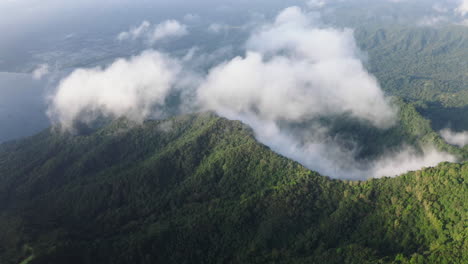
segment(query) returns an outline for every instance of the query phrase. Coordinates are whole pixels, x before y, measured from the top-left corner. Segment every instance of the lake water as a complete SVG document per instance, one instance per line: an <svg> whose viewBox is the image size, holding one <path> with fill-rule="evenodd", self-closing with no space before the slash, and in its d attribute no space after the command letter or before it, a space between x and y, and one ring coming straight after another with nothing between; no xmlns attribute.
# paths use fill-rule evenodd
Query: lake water
<svg viewBox="0 0 468 264"><path fill-rule="evenodd" d="M48 127L50 123L45 113L47 108L46 101L46 84L44 81L34 80L30 74L0 72L0 142L16 139L32 135Z"/></svg>

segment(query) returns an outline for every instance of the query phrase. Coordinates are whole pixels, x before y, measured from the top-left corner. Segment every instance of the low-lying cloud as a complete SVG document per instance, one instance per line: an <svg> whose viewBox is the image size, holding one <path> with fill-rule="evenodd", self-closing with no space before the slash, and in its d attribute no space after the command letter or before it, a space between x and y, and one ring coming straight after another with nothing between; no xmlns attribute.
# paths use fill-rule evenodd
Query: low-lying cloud
<svg viewBox="0 0 468 264"><path fill-rule="evenodd" d="M45 75L49 74L49 65L47 64L40 64L32 73L32 75L35 80L39 80L42 79Z"/></svg>
<svg viewBox="0 0 468 264"><path fill-rule="evenodd" d="M245 54L233 58L211 67L206 76L199 76L183 65L199 60L194 49L181 59L175 59L156 51L149 51L129 59L119 59L106 68L80 69L75 71L61 82L51 100L48 116L61 123L64 129L71 130L76 122L89 123L99 117L124 117L140 122L147 118L160 116L172 91L180 91L182 104L178 107L185 109L211 110L227 118L241 120L252 127L258 140L284 156L291 158L313 170L335 178L358 179L396 175L425 166L433 166L442 161L455 161L451 155L438 152L429 146L422 146L422 151L417 151L412 147L404 147L399 150L393 150L371 160L361 160L357 158L356 149L344 146L341 141L330 135L325 125L305 125L312 120L337 116L347 116L380 129L387 129L396 123L398 110L384 94L375 78L367 72L360 59L360 52L355 42L352 30L323 27L316 19L315 15L306 13L298 7L291 7L282 11L272 23L265 23L253 30L245 46ZM125 38L137 39L151 31L152 26L147 22L131 30ZM303 124L301 133L291 133L294 124ZM191 101L194 107L186 102Z"/></svg>
<svg viewBox="0 0 468 264"><path fill-rule="evenodd" d="M349 113L353 116L369 121L379 127L388 127L395 124L396 110L384 95L377 82L364 68L358 57L358 50L351 30L337 30L329 28L315 28L312 20L297 7L286 9L278 15L274 23L262 27L251 36L247 43L248 50L244 56L235 58L212 69L197 93L203 107L222 113L228 111L243 114L254 114L265 120L282 121L303 121L323 115Z"/></svg>
<svg viewBox="0 0 468 264"><path fill-rule="evenodd" d="M468 14L468 0L461 0L459 6L455 9L456 13L457 13L462 16L466 16L464 15Z"/></svg>
<svg viewBox="0 0 468 264"><path fill-rule="evenodd" d="M434 148L430 146L423 147L422 151L416 151L414 147L408 146L404 146L398 150L389 152L373 160L360 160L356 159L355 149L346 148L327 133L327 128L323 127L307 127L307 129L313 129L315 132L312 137L301 137L296 135L292 135L288 130L281 129L276 122L261 120L254 116L245 115L241 116L232 115L231 118L239 119L248 124L252 127L256 134L257 139L262 143L269 146L272 150L294 160L311 169L320 173L334 178L356 180L360 180L372 178L378 178L386 176L396 176L409 171L419 170L423 167L427 167L434 166L441 162L446 161L455 162L456 158L450 154L438 151Z"/></svg>
<svg viewBox="0 0 468 264"><path fill-rule="evenodd" d="M208 26L208 31L212 32L213 33L218 33L226 31L229 27L228 25L219 23L213 23Z"/></svg>
<svg viewBox="0 0 468 264"><path fill-rule="evenodd" d="M325 6L326 5L326 1L324 0L308 0L307 3L306 3L309 8L321 8Z"/></svg>
<svg viewBox="0 0 468 264"><path fill-rule="evenodd" d="M395 153L388 154L372 163L371 172L367 176L367 178L373 177L396 176L405 173L405 172L418 170L424 167L429 167L434 166L444 161L452 162L456 162L457 158L449 153L441 152L430 146L423 149L423 153L419 153L413 148L407 146Z"/></svg>
<svg viewBox="0 0 468 264"><path fill-rule="evenodd" d="M449 129L444 129L439 132L442 137L447 143L461 147L463 147L468 144L468 133L467 131L461 132L455 132Z"/></svg>
<svg viewBox="0 0 468 264"><path fill-rule="evenodd" d="M122 32L116 37L120 41L143 39L149 44L153 44L164 39L171 38L175 38L183 36L188 34L187 26L183 24L176 20L167 20L161 23L153 26L149 21L144 21L137 27L132 27L130 30Z"/></svg>
<svg viewBox="0 0 468 264"><path fill-rule="evenodd" d="M434 26L445 23L449 22L449 18L445 16L427 16L425 17L424 17L417 23L421 26Z"/></svg>
<svg viewBox="0 0 468 264"><path fill-rule="evenodd" d="M51 104L49 110L49 116L60 123L63 129L70 130L77 121L81 122L90 123L100 116L111 117L125 117L140 122L158 112L158 106L164 105L167 96L177 81L177 77L181 70L181 66L178 61L156 51L147 51L138 56L127 59L118 59L111 65L105 68L80 69L76 70L60 83L56 92L51 99Z"/></svg>

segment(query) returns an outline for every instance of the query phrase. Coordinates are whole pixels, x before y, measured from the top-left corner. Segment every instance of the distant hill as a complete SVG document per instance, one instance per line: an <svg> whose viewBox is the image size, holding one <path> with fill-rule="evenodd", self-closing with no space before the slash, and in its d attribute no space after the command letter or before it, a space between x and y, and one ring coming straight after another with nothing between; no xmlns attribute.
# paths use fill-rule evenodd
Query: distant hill
<svg viewBox="0 0 468 264"><path fill-rule="evenodd" d="M468 105L468 27L453 25L442 25L431 27L415 26L411 27L395 26L374 27L370 26L360 28L355 31L355 35L360 48L367 53L369 69L375 75L382 85L382 88L390 94L413 100L420 100L430 102L439 102L449 107L462 107Z"/></svg>
<svg viewBox="0 0 468 264"><path fill-rule="evenodd" d="M293 263L466 263L468 250L466 240L468 164L443 164L397 177L357 182L333 180L308 170L297 163L280 156L256 141L250 129L238 121L230 121L211 114L181 116L161 121L149 121L137 126L125 120L118 120L90 134L77 136L55 132L51 129L24 140L0 145L0 263Z"/></svg>

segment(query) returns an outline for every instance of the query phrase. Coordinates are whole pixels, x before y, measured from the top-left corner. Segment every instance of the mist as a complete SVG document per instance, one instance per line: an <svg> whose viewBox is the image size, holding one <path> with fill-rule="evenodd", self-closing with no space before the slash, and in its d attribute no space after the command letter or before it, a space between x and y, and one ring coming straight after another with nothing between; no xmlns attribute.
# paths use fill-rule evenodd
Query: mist
<svg viewBox="0 0 468 264"><path fill-rule="evenodd" d="M443 161L448 161L453 162L457 161L456 157L450 154L438 151L433 146L424 146L421 152L410 146L403 146L396 150L389 151L374 159L368 160L361 160L356 158L356 150L359 146L352 148L345 147L340 141L329 135L326 127L316 126L306 128L314 131L313 136L299 136L291 132L291 130L280 126L274 122L260 120L253 116L243 116L231 116L231 118L240 120L252 127L255 132L257 139L262 143L270 147L274 151L294 160L300 163L310 169L333 178L353 180L365 180L371 178L379 178L387 176L397 176L406 172L436 165Z"/></svg>
<svg viewBox="0 0 468 264"><path fill-rule="evenodd" d="M188 34L187 26L183 24L176 20L167 20L156 25L151 25L151 23L147 21L143 21L140 26L131 28L129 31L120 32L117 38L121 41L131 40L135 41L141 38L145 41L150 45L168 38L175 38L183 36Z"/></svg>
<svg viewBox="0 0 468 264"><path fill-rule="evenodd" d="M440 162L457 160L452 155L438 151L432 146L422 146L418 149L404 145L397 149L390 149L376 157L361 159L357 156L358 144L349 139L344 141L331 135L328 127L312 121L319 119L345 115L381 130L389 129L398 122L398 107L385 95L376 79L365 68L362 63L363 53L357 46L351 29L326 26L317 13L294 6L280 11L273 20L261 23L253 28L243 47L243 54L212 65L206 73L194 70L193 65L210 56L193 48L179 58L153 49L127 59L118 59L106 67L100 67L76 70L62 80L50 98L49 117L65 130L72 130L77 122L91 123L99 117L115 118L125 117L141 124L145 119L163 117L168 108L173 108L168 99L176 95L181 97L177 106L181 112L214 111L219 115L231 119L240 120L252 127L258 140L280 154L297 161L310 169L334 178L359 180L387 176L395 176L408 171L436 165ZM139 37L158 27L145 22L128 30L125 38ZM306 124L299 131L291 129L297 124Z"/></svg>
<svg viewBox="0 0 468 264"><path fill-rule="evenodd" d="M349 113L353 116L369 121L380 128L389 127L395 123L396 110L384 95L375 78L368 74L358 57L359 52L353 38L352 31L348 29L340 30L314 27L315 21L308 16L298 7L291 7L282 11L272 24L263 25L253 33L247 42L247 50L244 56L235 58L213 68L199 89L198 96L202 104L211 110L215 110L221 113L225 111L233 111L240 114L255 114L266 120L304 121L311 118L324 115Z"/></svg>
<svg viewBox="0 0 468 264"><path fill-rule="evenodd" d="M165 99L175 84L181 67L178 61L156 51L145 51L141 55L128 59L119 59L106 68L78 69L61 81L55 94L52 95L48 114L50 118L59 122L64 130L72 130L75 122L91 123L100 116L115 118L123 116L141 123L144 119L155 116L157 106L164 105Z"/></svg>
<svg viewBox="0 0 468 264"><path fill-rule="evenodd" d="M468 133L467 131L461 132L457 132L453 131L447 128L440 131L440 134L442 137L447 143L461 147L468 145Z"/></svg>

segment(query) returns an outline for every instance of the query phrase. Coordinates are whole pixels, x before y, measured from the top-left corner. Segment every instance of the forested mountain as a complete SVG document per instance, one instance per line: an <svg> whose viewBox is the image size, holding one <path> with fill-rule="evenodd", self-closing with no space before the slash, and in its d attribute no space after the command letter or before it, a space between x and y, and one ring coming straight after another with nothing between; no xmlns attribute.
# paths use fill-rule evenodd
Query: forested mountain
<svg viewBox="0 0 468 264"><path fill-rule="evenodd" d="M468 114L468 30L465 26L442 23L443 24L430 26L416 25L411 26L394 24L356 25L355 36L359 46L364 52L363 57L367 57L367 67L378 79L382 87L388 94L401 97L414 102L418 102L416 106L418 111L431 121L432 128L437 131L449 127L457 131L468 130L468 124L465 118Z"/></svg>
<svg viewBox="0 0 468 264"><path fill-rule="evenodd" d="M139 126L122 119L85 135L64 134L50 129L28 139L0 145L0 263L11 263L466 263L468 256L466 220L468 164L443 164L397 177L358 181L333 180L308 170L297 163L280 156L256 141L251 130L240 122L227 120L211 114L181 116L162 121L149 121Z"/></svg>
<svg viewBox="0 0 468 264"><path fill-rule="evenodd" d="M381 1L360 0L356 1L333 2L333 11L321 13L327 23L353 29L357 44L363 52L362 57L367 63L368 70L377 77L383 89L389 94L409 99L420 101L441 103L445 107L453 107L462 108L468 104L468 28L455 16L450 15L450 7L446 6L444 10L439 9L448 1L404 1Z"/></svg>
<svg viewBox="0 0 468 264"><path fill-rule="evenodd" d="M429 27L417 26L412 27L402 26L392 26L369 26L360 28L355 31L356 38L361 49L367 52L369 69L379 80L384 90L393 95L415 100L439 102L448 107L462 107L468 104L468 94L466 90L468 83L468 29L462 26L450 25L445 25Z"/></svg>
<svg viewBox="0 0 468 264"><path fill-rule="evenodd" d="M341 0L181 1L141 1L137 0L79 1L0 1L0 137L0 264L112 264L195 263L438 264L468 264L468 0Z"/></svg>

